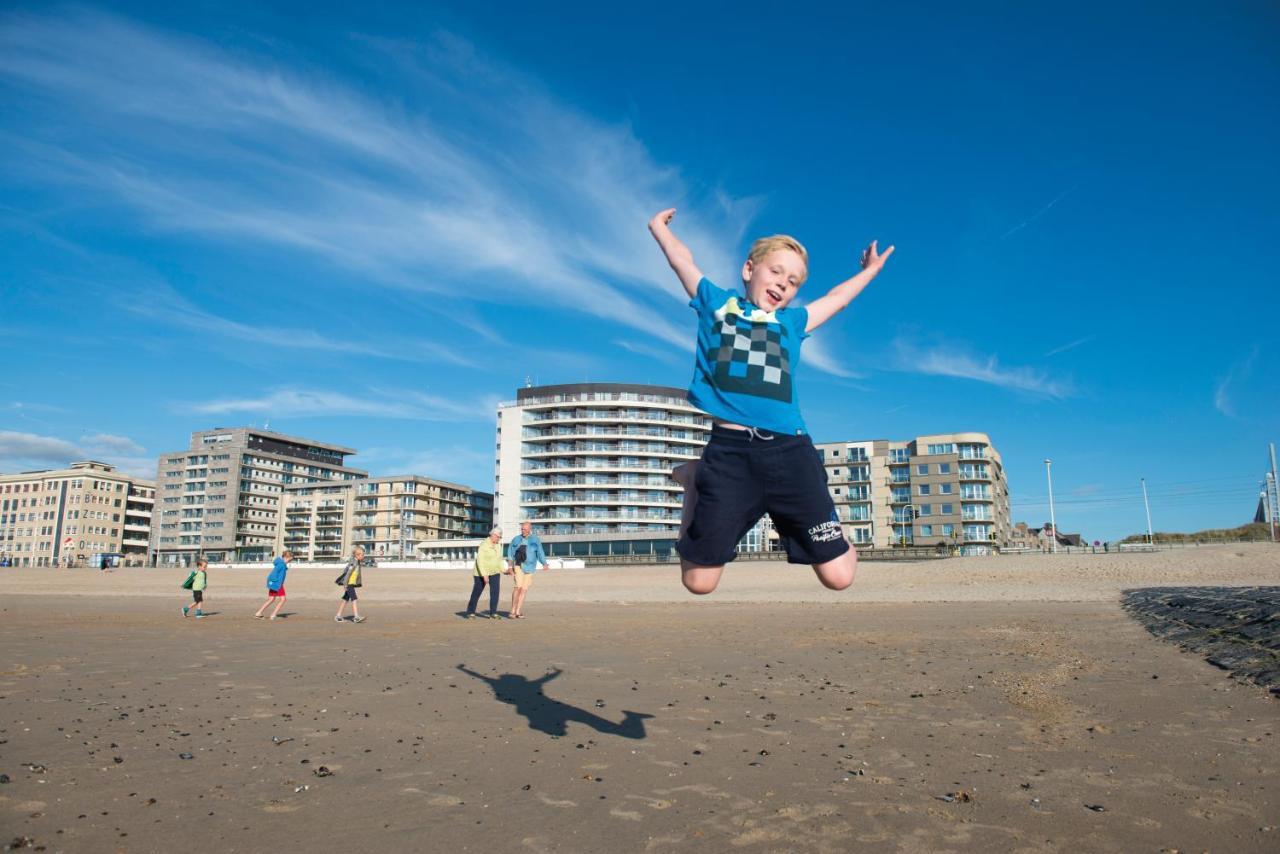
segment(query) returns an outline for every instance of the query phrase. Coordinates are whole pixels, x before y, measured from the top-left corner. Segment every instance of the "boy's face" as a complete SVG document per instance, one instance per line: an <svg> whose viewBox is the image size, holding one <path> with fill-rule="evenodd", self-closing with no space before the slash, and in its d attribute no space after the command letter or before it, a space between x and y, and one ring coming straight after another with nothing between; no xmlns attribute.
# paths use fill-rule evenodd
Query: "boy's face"
<svg viewBox="0 0 1280 854"><path fill-rule="evenodd" d="M800 255L790 249L778 249L769 253L756 263L748 259L744 264L742 275L747 297L753 304L768 312L784 308L789 304L806 276L806 266Z"/></svg>

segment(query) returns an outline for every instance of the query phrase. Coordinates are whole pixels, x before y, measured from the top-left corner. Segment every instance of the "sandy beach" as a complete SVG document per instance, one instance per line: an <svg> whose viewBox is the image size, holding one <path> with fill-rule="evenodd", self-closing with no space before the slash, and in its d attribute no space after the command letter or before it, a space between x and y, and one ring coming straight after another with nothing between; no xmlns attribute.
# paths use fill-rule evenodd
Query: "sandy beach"
<svg viewBox="0 0 1280 854"><path fill-rule="evenodd" d="M333 623L338 591L328 570L292 570L286 620L254 621L266 571L211 571L206 620L180 618L182 572L147 570L0 570L0 774L0 829L5 843L25 839L50 851L297 851L344 846L395 851L1274 851L1280 844L1280 707L1267 694L1152 636L1119 608L1120 591L1141 586L1280 584L1280 548L1241 544L1124 555L1039 555L865 564L849 592L825 592L806 569L762 562L732 565L716 595L696 599L682 591L674 566L564 570L538 575L522 621L460 620L471 579L459 571L371 570L361 598L364 625Z"/></svg>

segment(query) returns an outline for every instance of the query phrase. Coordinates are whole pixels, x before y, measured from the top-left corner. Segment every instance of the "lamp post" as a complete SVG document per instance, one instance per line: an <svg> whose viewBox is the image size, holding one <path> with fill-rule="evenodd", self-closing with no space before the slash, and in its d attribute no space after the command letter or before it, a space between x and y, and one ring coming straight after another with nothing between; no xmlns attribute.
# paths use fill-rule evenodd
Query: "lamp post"
<svg viewBox="0 0 1280 854"><path fill-rule="evenodd" d="M1154 540L1147 491L1145 485L1145 478L1141 478L1142 489L1144 498L1144 504L1146 513L1148 528L1149 545L1154 545Z"/></svg>
<svg viewBox="0 0 1280 854"><path fill-rule="evenodd" d="M1051 459L1045 459L1046 471L1048 483L1050 513L1051 515L1052 539L1052 553L1056 554L1057 550L1057 537L1056 518L1054 508L1051 469Z"/></svg>
<svg viewBox="0 0 1280 854"><path fill-rule="evenodd" d="M912 541L914 539L912 530L914 518L914 505L907 502L904 506L906 517L907 531L911 533ZM903 533L900 535L902 547L906 547L907 534Z"/></svg>

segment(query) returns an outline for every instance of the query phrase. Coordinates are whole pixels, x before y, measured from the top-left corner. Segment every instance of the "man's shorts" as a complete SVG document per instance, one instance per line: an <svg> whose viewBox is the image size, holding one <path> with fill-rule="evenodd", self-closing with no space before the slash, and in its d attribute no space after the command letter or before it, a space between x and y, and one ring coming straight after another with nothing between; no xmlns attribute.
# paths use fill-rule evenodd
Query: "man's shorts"
<svg viewBox="0 0 1280 854"><path fill-rule="evenodd" d="M816 565L836 559L850 549L827 489L827 475L820 456L809 437L773 434L758 430L753 432L715 426L694 477L697 496L688 530L675 547L683 558L699 566L719 566L735 559L737 544L766 512L770 515L791 563Z"/></svg>
<svg viewBox="0 0 1280 854"><path fill-rule="evenodd" d="M522 568L517 566L514 570L514 580L516 588L526 589L531 585L534 573L524 571Z"/></svg>
<svg viewBox="0 0 1280 854"><path fill-rule="evenodd" d="M202 603L203 599L203 590L193 590L193 601L196 603Z"/></svg>
<svg viewBox="0 0 1280 854"><path fill-rule="evenodd" d="M347 601L356 601L358 598L355 586L347 586L342 596L342 600Z"/></svg>

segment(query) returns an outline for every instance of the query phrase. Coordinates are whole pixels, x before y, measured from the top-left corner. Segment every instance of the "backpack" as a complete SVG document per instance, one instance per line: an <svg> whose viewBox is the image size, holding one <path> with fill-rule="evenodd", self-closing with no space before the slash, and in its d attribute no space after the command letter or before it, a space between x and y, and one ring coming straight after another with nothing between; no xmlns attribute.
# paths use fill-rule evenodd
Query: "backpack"
<svg viewBox="0 0 1280 854"><path fill-rule="evenodd" d="M525 544L522 543L515 549L514 554L513 561L518 567L523 567L527 560L527 549Z"/></svg>
<svg viewBox="0 0 1280 854"><path fill-rule="evenodd" d="M182 589L191 590L193 589L194 581L197 571L196 570L192 570L186 580L181 584Z"/></svg>
<svg viewBox="0 0 1280 854"><path fill-rule="evenodd" d="M343 586L347 575L347 570L345 566L344 568L337 578L336 578L334 583L339 586Z"/></svg>

